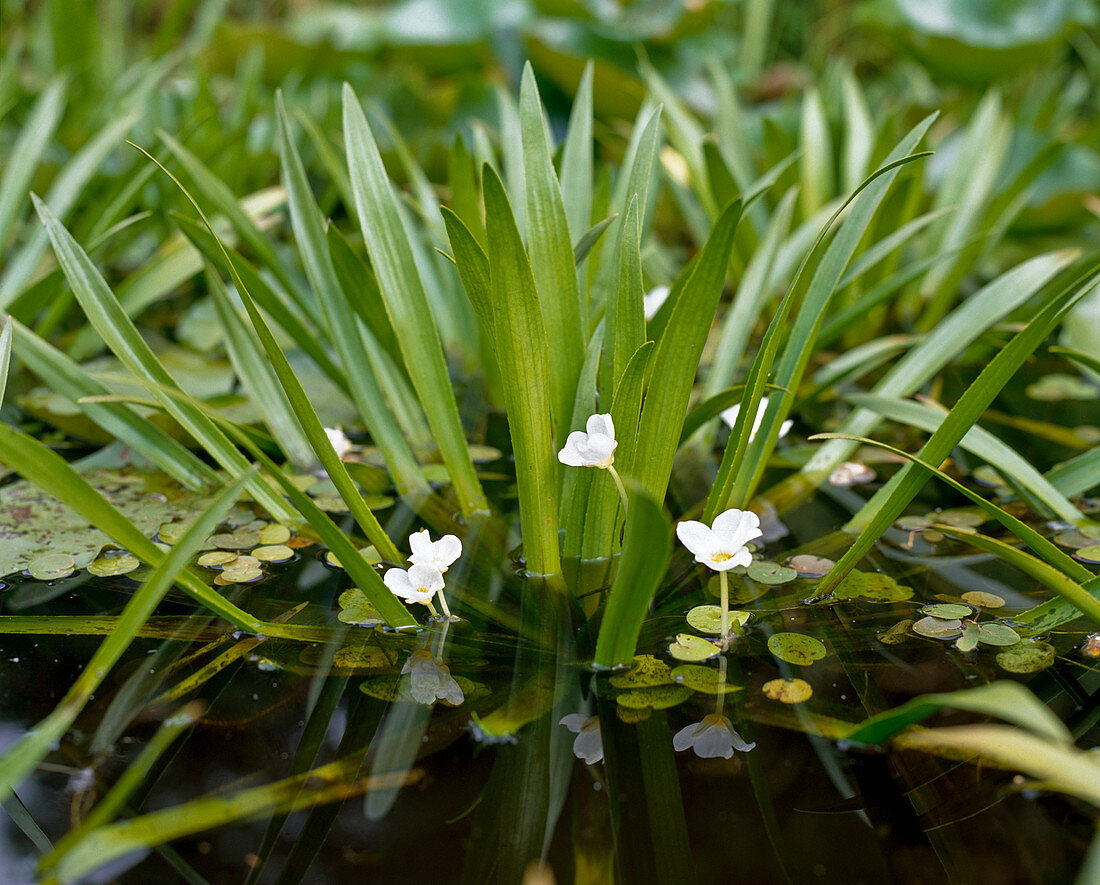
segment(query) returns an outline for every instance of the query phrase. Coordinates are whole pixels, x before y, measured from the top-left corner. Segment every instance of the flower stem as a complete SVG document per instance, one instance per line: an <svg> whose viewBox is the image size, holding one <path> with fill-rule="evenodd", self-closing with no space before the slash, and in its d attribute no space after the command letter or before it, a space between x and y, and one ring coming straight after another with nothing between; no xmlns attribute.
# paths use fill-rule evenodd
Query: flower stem
<svg viewBox="0 0 1100 885"><path fill-rule="evenodd" d="M720 622L721 639L724 647L728 641L729 637L729 602L728 579L727 571L719 571L721 615Z"/></svg>
<svg viewBox="0 0 1100 885"><path fill-rule="evenodd" d="M622 501L624 511L624 515L627 510L627 492L620 476L613 465L608 465L607 469L612 477L616 485Z"/></svg>
<svg viewBox="0 0 1100 885"><path fill-rule="evenodd" d="M440 603L445 618L449 620L453 617L451 613L442 589L437 592L437 597Z"/></svg>
<svg viewBox="0 0 1100 885"><path fill-rule="evenodd" d="M430 600L425 603L429 611L431 618L435 618L439 616L431 601Z"/></svg>
<svg viewBox="0 0 1100 885"><path fill-rule="evenodd" d="M723 655L719 657L719 690L716 701L715 713L721 715L724 707L725 693L725 688L727 676L727 662L725 656Z"/></svg>

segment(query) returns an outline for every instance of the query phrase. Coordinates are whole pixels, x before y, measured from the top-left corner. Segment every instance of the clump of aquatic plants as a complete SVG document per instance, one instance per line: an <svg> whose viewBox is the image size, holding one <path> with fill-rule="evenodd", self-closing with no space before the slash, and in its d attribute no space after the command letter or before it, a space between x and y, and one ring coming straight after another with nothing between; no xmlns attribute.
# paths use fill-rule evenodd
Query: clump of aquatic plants
<svg viewBox="0 0 1100 885"><path fill-rule="evenodd" d="M279 814L365 791L367 816L381 818L407 782L433 707L455 708L481 741L506 743L526 727L535 749L504 756L522 773L538 772L553 727L572 730L574 752L591 765L604 759L606 722L643 724L680 704L699 705L701 718L676 731L671 747L708 759L751 753L756 744L739 707L738 654L762 645L781 672L761 687L773 721L860 744L878 744L945 704L999 715L1034 732L902 733L903 745L948 753L964 746L1022 770L1036 741L1056 746L1035 776L1070 789L1077 767L1091 764L1030 694L1000 684L857 721L801 712L814 688L795 674L844 649L841 641L783 627L783 612L860 603L909 606L913 615L878 634L882 644L952 640L958 654L988 654L1011 673L1049 658L1042 637L1084 614L1100 625L1088 544L1065 545L1045 529L1098 536L1085 494L1100 482L1095 448L1042 472L977 422L1100 277L1095 263L1066 248L1027 257L1001 247L1040 164L990 169L990 144L1007 151L1004 107L991 93L961 130L962 153L944 178L929 180L927 140L935 116L875 124L856 80L844 80L843 177L836 181L828 117L816 91L806 95L794 139L774 122L761 146L746 142L743 112L717 70L718 115L711 135L651 68L645 71L650 91L616 163L596 164L591 69L584 75L560 146L553 142L532 69L525 69L517 105L503 101L497 142L481 127L449 149L445 201L393 130L407 192L395 187L357 94L342 91L342 158L330 132L310 136L337 202L323 213L287 102L275 103L281 189L267 209L285 204L289 225L276 240L201 159L167 132L146 146L150 175L165 175L188 201L168 217L196 265L196 290L255 413L243 422L174 375L134 323L153 288L123 300L47 201L33 201L61 273L87 322L74 339L107 346L130 387L120 393L29 326L9 317L1 339L5 375L11 354L108 434L157 467L194 497L156 535L57 453L14 426L0 424L0 459L102 532L72 563L26 561L34 578L97 562L103 546L150 568L80 679L53 713L0 761L0 785L6 796L63 734L173 586L233 627L234 661L274 641L303 646L333 638L333 622L348 628L328 667L367 675L362 694L397 704L378 731L368 779L354 753L316 769L308 752L290 780L240 795L232 818L262 807ZM993 554L1052 591L1055 598L1001 620L989 595L917 605L913 588L862 566L889 534ZM352 583L329 613L304 603L256 613L220 589L245 587L309 541L319 541ZM66 881L150 838L131 823L110 823L135 785L121 783L43 863ZM510 697L450 670L447 638L473 622L520 663ZM540 855L538 826L561 812L552 789L522 795L502 779L483 826L521 826L514 865ZM841 531L766 561L787 512L817 493L836 494L853 515ZM333 389L370 441L353 447L325 421L315 389ZM975 507L904 515L933 479ZM216 802L199 800L154 839L197 832L217 818ZM929 434L915 454L870 438L889 423ZM177 700L215 675L220 657L149 700ZM149 767L188 723L167 718L150 749ZM577 662L616 672L582 693L573 671ZM997 484L982 490L958 451L986 462ZM944 395L943 375L981 364L962 390ZM511 457L503 482L479 462L488 450ZM866 501L849 490L894 470ZM673 551L674 534L711 576ZM402 518L385 527L378 514L398 502ZM670 217L688 239L667 237ZM645 763L667 776L667 758ZM606 762L621 778L624 755ZM249 518L230 516L244 497Z"/></svg>

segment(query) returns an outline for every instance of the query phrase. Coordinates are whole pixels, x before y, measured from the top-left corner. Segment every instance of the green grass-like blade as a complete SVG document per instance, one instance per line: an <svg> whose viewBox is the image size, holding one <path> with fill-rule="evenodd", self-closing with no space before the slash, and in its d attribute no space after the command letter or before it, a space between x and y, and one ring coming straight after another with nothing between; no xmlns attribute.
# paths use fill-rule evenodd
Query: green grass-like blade
<svg viewBox="0 0 1100 885"><path fill-rule="evenodd" d="M820 94L816 88L810 88L804 96L801 113L800 133L799 179L801 183L801 199L803 216L808 218L814 215L833 194L835 188L833 148L827 120Z"/></svg>
<svg viewBox="0 0 1100 885"><path fill-rule="evenodd" d="M573 240L577 242L591 223L594 182L593 177L593 64L590 60L586 65L574 97L561 158L561 191L570 232Z"/></svg>
<svg viewBox="0 0 1100 885"><path fill-rule="evenodd" d="M637 349L645 341L646 329L643 302L644 293L640 249L639 203L636 194L630 202L625 215L618 227L617 260L618 266L606 305L603 365L601 367L600 390L610 394L615 391L630 359Z"/></svg>
<svg viewBox="0 0 1100 885"><path fill-rule="evenodd" d="M87 255L41 200L32 195L38 213L49 235L60 264L89 321L115 354L136 377L148 380L159 386L177 388L176 384L141 336ZM162 401L169 412L190 435L235 478L250 471L249 465L236 448L204 414L165 396ZM264 480L251 475L247 489L269 513L278 519L293 519L296 515Z"/></svg>
<svg viewBox="0 0 1100 885"><path fill-rule="evenodd" d="M1086 275L1073 283L1049 302L992 360L969 387L919 453L920 460L932 464L940 464L990 404L999 391L1050 332L1067 309L1097 284L1100 276ZM859 533L852 545L822 582L820 591L829 592L870 549L876 540L900 514L925 483L928 472L911 464L903 468L850 520L846 528Z"/></svg>
<svg viewBox="0 0 1100 885"><path fill-rule="evenodd" d="M158 605L172 585L184 572L201 545L220 523L241 492L247 476L225 487L202 513L168 554L164 555L147 580L128 602L114 628L97 650L72 687L54 710L5 753L0 762L0 798L6 798L66 732L96 689L129 646L137 631ZM5 427L0 432L0 445L6 458L10 452L11 430ZM74 490L73 495L88 493L84 490Z"/></svg>
<svg viewBox="0 0 1100 885"><path fill-rule="evenodd" d="M398 209L395 195L364 114L353 91L345 84L343 97L345 134L353 191L364 237L386 306L414 385L443 459L449 470L463 512L466 516L489 509L470 458L440 342L424 290Z"/></svg>
<svg viewBox="0 0 1100 885"><path fill-rule="evenodd" d="M594 661L597 666L608 667L630 663L634 655L641 628L648 614L650 602L661 584L671 555L670 522L659 506L646 495L631 491L628 497L629 512L622 554L617 573L610 589L607 604L600 627Z"/></svg>

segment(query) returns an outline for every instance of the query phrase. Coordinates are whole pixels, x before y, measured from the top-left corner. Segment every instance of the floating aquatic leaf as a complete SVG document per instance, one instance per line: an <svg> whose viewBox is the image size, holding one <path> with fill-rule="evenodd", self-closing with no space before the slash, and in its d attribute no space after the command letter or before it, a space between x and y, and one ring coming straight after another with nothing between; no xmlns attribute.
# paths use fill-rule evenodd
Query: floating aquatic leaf
<svg viewBox="0 0 1100 885"><path fill-rule="evenodd" d="M668 649L670 655L677 660L691 662L703 661L718 655L721 650L713 642L691 634L682 633L677 635L675 641L671 643Z"/></svg>
<svg viewBox="0 0 1100 885"><path fill-rule="evenodd" d="M809 635L791 632L774 633L767 641L767 647L774 656L788 663L803 666L809 666L827 655L827 649L821 641Z"/></svg>
<svg viewBox="0 0 1100 885"><path fill-rule="evenodd" d="M672 684L635 689L622 693L615 699L621 707L634 708L666 709L681 703L692 695L692 689L684 685Z"/></svg>
<svg viewBox="0 0 1100 885"><path fill-rule="evenodd" d="M1037 640L1024 640L996 654L996 663L1003 669L1009 672L1020 674L1034 673L1047 668L1054 664L1056 655L1054 647L1045 641Z"/></svg>
<svg viewBox="0 0 1100 885"><path fill-rule="evenodd" d="M1059 545L1072 549L1086 548L1095 544L1095 539L1078 530L1064 531L1055 535L1052 540Z"/></svg>
<svg viewBox="0 0 1100 885"><path fill-rule="evenodd" d="M847 599L862 598L874 603L892 603L906 600L912 597L913 592L910 587L898 584L894 578L883 573L853 570L834 588L833 595L835 599Z"/></svg>
<svg viewBox="0 0 1100 885"><path fill-rule="evenodd" d="M693 690L710 694L721 694L741 690L739 686L728 683L721 672L717 669L696 664L681 664L672 669L672 677L675 682L683 685Z"/></svg>
<svg viewBox="0 0 1100 885"><path fill-rule="evenodd" d="M1013 646L1021 640L1016 631L1006 625L997 623L989 623L978 626L978 638L982 644L998 646Z"/></svg>
<svg viewBox="0 0 1100 885"><path fill-rule="evenodd" d="M205 553L198 557L197 563L202 567L219 569L236 561L238 554L222 550Z"/></svg>
<svg viewBox="0 0 1100 885"><path fill-rule="evenodd" d="M284 545L291 537L291 530L282 524L269 524L259 531L261 545Z"/></svg>
<svg viewBox="0 0 1100 885"><path fill-rule="evenodd" d="M929 514L930 518L934 517L935 521L941 524L961 528L976 528L990 519L980 508L958 508L939 512L935 514Z"/></svg>
<svg viewBox="0 0 1100 885"><path fill-rule="evenodd" d="M351 588L341 594L338 600L341 609L337 616L338 620L344 623L358 626L369 627L383 624L384 620L376 608L359 588Z"/></svg>
<svg viewBox="0 0 1100 885"><path fill-rule="evenodd" d="M230 550L242 550L257 546L260 542L259 532L241 529L233 532L216 534L211 536L210 543L219 549Z"/></svg>
<svg viewBox="0 0 1100 885"><path fill-rule="evenodd" d="M623 689L649 687L672 683L672 671L667 664L651 655L639 655L634 657L634 664L630 669L622 672L616 673L610 677L609 681L612 686Z"/></svg>
<svg viewBox="0 0 1100 885"><path fill-rule="evenodd" d="M221 586L225 586L230 584L249 583L260 579L263 575L260 561L255 557L248 555L238 555L232 562L223 566L222 571L214 578L214 583Z"/></svg>
<svg viewBox="0 0 1100 885"><path fill-rule="evenodd" d="M254 549L251 554L255 558L262 562L284 562L294 557L294 552L291 548L281 544L276 545L261 546Z"/></svg>
<svg viewBox="0 0 1100 885"><path fill-rule="evenodd" d="M980 629L979 625L972 623L967 623L962 634L955 643L955 647L960 651L965 653L971 651L977 647L980 639Z"/></svg>
<svg viewBox="0 0 1100 885"><path fill-rule="evenodd" d="M48 553L35 558L28 566L27 573L33 578L43 581L57 580L72 575L76 569L75 559L71 554L63 553Z"/></svg>
<svg viewBox="0 0 1100 885"><path fill-rule="evenodd" d="M900 644L906 641L909 632L913 626L913 621L910 619L905 619L895 624L883 632L877 635L878 640L884 644L891 645Z"/></svg>
<svg viewBox="0 0 1100 885"><path fill-rule="evenodd" d="M104 577L125 575L136 570L140 565L140 561L132 555L126 554L117 556L101 556L87 566L87 572L97 576Z"/></svg>
<svg viewBox="0 0 1100 885"><path fill-rule="evenodd" d="M721 607L716 605L701 605L693 608L687 613L686 620L689 625L700 632L715 635L721 635ZM751 619L751 613L743 611L733 610L729 612L729 625L732 630L737 631Z"/></svg>
<svg viewBox="0 0 1100 885"><path fill-rule="evenodd" d="M791 558L788 565L802 577L809 578L822 577L830 571L836 562L826 558L805 554L800 554Z"/></svg>
<svg viewBox="0 0 1100 885"><path fill-rule="evenodd" d="M369 545L359 550L369 564L374 565L383 561L377 550L373 545ZM328 564L336 568L343 568L343 567L336 555L330 551L326 553L325 560Z"/></svg>
<svg viewBox="0 0 1100 885"><path fill-rule="evenodd" d="M921 515L923 516L905 516L895 521L894 525L900 529L907 531L918 531L930 528L934 523L934 519Z"/></svg>
<svg viewBox="0 0 1100 885"><path fill-rule="evenodd" d="M929 616L912 623L912 631L919 635L936 639L949 639L954 638L962 632L963 628L961 620L957 619L945 619Z"/></svg>
<svg viewBox="0 0 1100 885"><path fill-rule="evenodd" d="M1093 543L1088 546L1077 549L1073 557L1088 564L1100 564L1100 544Z"/></svg>
<svg viewBox="0 0 1100 885"><path fill-rule="evenodd" d="M770 561L754 561L747 568L747 573L750 579L768 585L777 585L789 582L798 578L798 573L794 568L786 567Z"/></svg>
<svg viewBox="0 0 1100 885"><path fill-rule="evenodd" d="M375 645L355 644L342 647L335 652L333 659L333 666L343 669L377 669L391 666L393 662L383 649Z"/></svg>
<svg viewBox="0 0 1100 885"><path fill-rule="evenodd" d="M173 521L161 525L156 536L157 540L170 545L176 544L188 527L186 523Z"/></svg>
<svg viewBox="0 0 1100 885"><path fill-rule="evenodd" d="M813 694L813 690L809 683L799 678L789 679L779 678L766 682L761 689L767 698L787 704L797 704L808 700Z"/></svg>
<svg viewBox="0 0 1100 885"><path fill-rule="evenodd" d="M962 600L966 603L972 606L989 609L1000 608L1006 604L1004 599L998 595L982 591L969 591L961 595Z"/></svg>
<svg viewBox="0 0 1100 885"><path fill-rule="evenodd" d="M1096 399L1100 395L1100 391L1092 384L1076 376L1056 373L1043 376L1037 381L1027 386L1025 393L1032 399L1048 402L1055 402L1069 399L1084 400Z"/></svg>
<svg viewBox="0 0 1100 885"><path fill-rule="evenodd" d="M973 614L973 609L968 605L957 603L934 603L922 607L921 612L922 614L943 620L948 620L965 618Z"/></svg>

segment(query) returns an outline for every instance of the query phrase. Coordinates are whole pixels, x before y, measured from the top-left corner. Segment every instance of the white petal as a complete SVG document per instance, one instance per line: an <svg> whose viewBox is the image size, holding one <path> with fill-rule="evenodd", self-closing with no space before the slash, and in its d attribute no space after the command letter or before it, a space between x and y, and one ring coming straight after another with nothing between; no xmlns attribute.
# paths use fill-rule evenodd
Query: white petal
<svg viewBox="0 0 1100 885"><path fill-rule="evenodd" d="M615 434L612 418L610 414L595 414L590 416L586 423L586 430L589 435L600 434L614 440Z"/></svg>
<svg viewBox="0 0 1100 885"><path fill-rule="evenodd" d="M713 524L715 534L720 536L722 544L730 544L734 549L763 534L759 528L760 522L759 518L753 511L743 511L736 509L730 509L717 516Z"/></svg>
<svg viewBox="0 0 1100 885"><path fill-rule="evenodd" d="M589 717L582 713L567 714L559 720L559 724L564 726L570 731L574 733L579 733L582 727Z"/></svg>
<svg viewBox="0 0 1100 885"><path fill-rule="evenodd" d="M447 568L456 561L461 556L462 550L462 544L460 539L452 533L444 536L434 544L434 555L438 568L441 564L443 568Z"/></svg>
<svg viewBox="0 0 1100 885"><path fill-rule="evenodd" d="M585 465L600 468L607 468L613 461L614 453L617 447L617 442L612 438L599 434L589 436L585 445L581 447L581 452L585 461Z"/></svg>
<svg viewBox="0 0 1100 885"><path fill-rule="evenodd" d="M731 428L735 425L738 416L740 412L741 404L738 403L720 412L720 419Z"/></svg>
<svg viewBox="0 0 1100 885"><path fill-rule="evenodd" d="M432 565L414 564L408 569L408 578L411 584L418 590L434 593L444 588L445 584L443 577L439 570Z"/></svg>
<svg viewBox="0 0 1100 885"><path fill-rule="evenodd" d="M409 545L412 552L412 556L409 560L415 563L419 560L427 563L432 559L433 549L433 544L428 530L424 529L409 536Z"/></svg>
<svg viewBox="0 0 1100 885"><path fill-rule="evenodd" d="M702 723L691 723L676 733L673 738L674 751L682 751L687 749L693 745L695 732Z"/></svg>
<svg viewBox="0 0 1100 885"><path fill-rule="evenodd" d="M583 447L587 442L587 434L581 431L575 431L569 434L565 445L557 454L558 460L562 463L569 466L588 466L581 453Z"/></svg>
<svg viewBox="0 0 1100 885"><path fill-rule="evenodd" d="M731 736L731 732L719 726L707 724L696 738L693 745L693 749L696 755L701 758L715 758L719 757L727 759L731 758L733 754L733 748Z"/></svg>
<svg viewBox="0 0 1100 885"><path fill-rule="evenodd" d="M713 533L705 524L692 520L678 522L676 529L676 534L679 539L689 551L698 556L710 553L714 545Z"/></svg>
<svg viewBox="0 0 1100 885"><path fill-rule="evenodd" d="M419 602L424 600L417 598L423 595L410 579L409 573L402 569L392 568L385 573L383 580L387 587L397 596L409 602Z"/></svg>
<svg viewBox="0 0 1100 885"><path fill-rule="evenodd" d="M643 310L646 321L651 319L657 312L667 299L670 293L670 288L666 286L657 286L643 296Z"/></svg>
<svg viewBox="0 0 1100 885"><path fill-rule="evenodd" d="M735 554L730 561L737 565L748 567L752 562L752 555L746 548L742 547L740 551Z"/></svg>
<svg viewBox="0 0 1100 885"><path fill-rule="evenodd" d="M574 754L577 758L582 759L589 765L595 764L603 759L604 752L602 742L602 736L598 724L594 727L586 728L581 730L574 742L573 747Z"/></svg>
<svg viewBox="0 0 1100 885"><path fill-rule="evenodd" d="M352 446L351 442L344 432L337 428L323 428L330 443L340 458L349 451Z"/></svg>
<svg viewBox="0 0 1100 885"><path fill-rule="evenodd" d="M788 435L793 426L793 419L785 419L782 424L777 438L782 438Z"/></svg>

